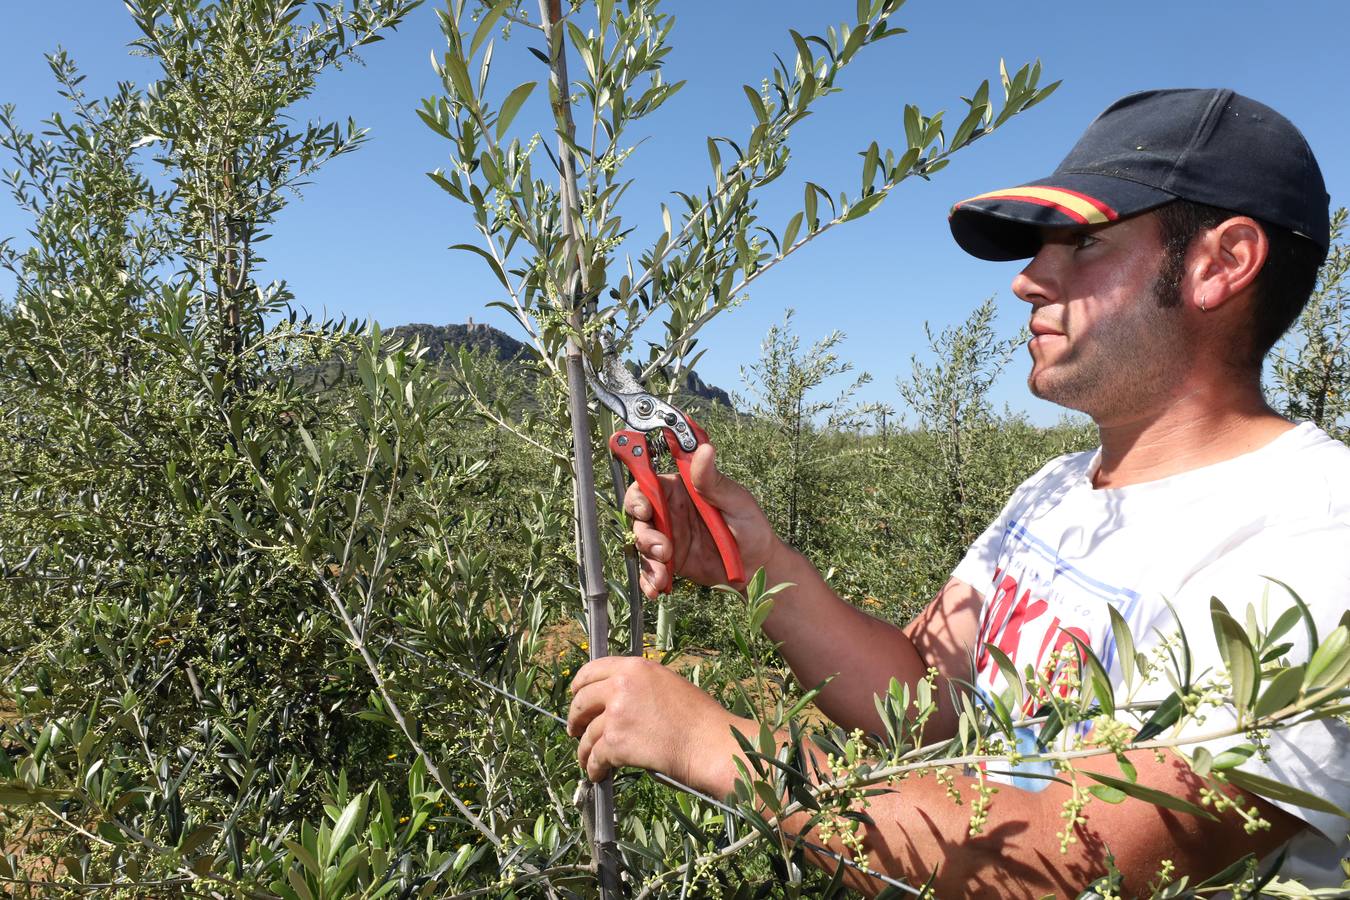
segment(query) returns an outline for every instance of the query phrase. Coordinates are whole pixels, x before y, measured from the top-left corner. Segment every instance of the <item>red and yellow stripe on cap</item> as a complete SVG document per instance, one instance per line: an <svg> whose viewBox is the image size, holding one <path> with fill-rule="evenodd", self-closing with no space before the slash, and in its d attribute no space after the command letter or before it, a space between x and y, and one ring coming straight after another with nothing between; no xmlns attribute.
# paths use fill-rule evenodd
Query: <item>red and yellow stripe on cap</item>
<svg viewBox="0 0 1350 900"><path fill-rule="evenodd" d="M959 202L953 208L953 212L966 204L984 200L1007 200L1025 202L1056 209L1076 222L1087 225L1103 224L1118 219L1119 215L1114 209L1097 199L1081 193L1061 188L1030 186L988 192Z"/></svg>

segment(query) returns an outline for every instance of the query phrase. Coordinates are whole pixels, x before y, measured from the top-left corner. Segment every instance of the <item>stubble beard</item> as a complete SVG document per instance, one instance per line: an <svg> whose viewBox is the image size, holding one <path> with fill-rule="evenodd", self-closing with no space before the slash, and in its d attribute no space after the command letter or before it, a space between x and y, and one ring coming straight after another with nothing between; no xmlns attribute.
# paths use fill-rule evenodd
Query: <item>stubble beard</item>
<svg viewBox="0 0 1350 900"><path fill-rule="evenodd" d="M1069 350L1051 364L1039 368L1034 361L1026 383L1034 396L1086 414L1099 423L1134 418L1154 406L1158 398L1177 384L1187 360L1180 305L1161 305L1168 297L1168 288L1159 277L1146 297L1128 311L1096 323L1090 335L1070 345Z"/></svg>

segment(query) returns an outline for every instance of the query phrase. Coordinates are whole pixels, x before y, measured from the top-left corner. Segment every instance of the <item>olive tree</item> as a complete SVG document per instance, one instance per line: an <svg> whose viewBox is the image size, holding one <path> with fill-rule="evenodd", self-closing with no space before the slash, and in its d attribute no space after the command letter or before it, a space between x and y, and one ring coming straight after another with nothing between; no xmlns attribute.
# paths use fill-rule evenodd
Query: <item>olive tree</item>
<svg viewBox="0 0 1350 900"><path fill-rule="evenodd" d="M1288 334L1277 348L1272 362L1270 390L1281 413L1293 418L1307 420L1343 440L1348 436L1346 416L1350 413L1350 397L1345 388L1350 375L1350 249L1343 240L1347 211L1343 206L1332 215L1330 251L1320 270L1315 288L1306 306Z"/></svg>

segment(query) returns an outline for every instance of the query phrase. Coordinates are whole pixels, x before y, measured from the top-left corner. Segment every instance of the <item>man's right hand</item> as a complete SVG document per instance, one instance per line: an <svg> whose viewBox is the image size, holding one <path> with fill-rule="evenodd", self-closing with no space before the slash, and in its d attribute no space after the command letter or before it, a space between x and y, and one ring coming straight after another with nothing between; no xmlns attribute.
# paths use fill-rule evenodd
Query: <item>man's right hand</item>
<svg viewBox="0 0 1350 900"><path fill-rule="evenodd" d="M726 572L717 548L678 474L666 474L658 476L669 506L672 535L664 535L652 525L653 507L636 483L630 486L625 496L624 509L632 519L636 545L641 561L640 583L644 594L651 599L670 590L675 574L706 586L727 583ZM704 444L697 448L692 460L692 479L698 492L721 512L739 547L747 576L751 576L759 567L771 568L774 558L787 548L777 536L753 496L742 486L716 470L714 447ZM745 587L743 582L732 585L738 588Z"/></svg>

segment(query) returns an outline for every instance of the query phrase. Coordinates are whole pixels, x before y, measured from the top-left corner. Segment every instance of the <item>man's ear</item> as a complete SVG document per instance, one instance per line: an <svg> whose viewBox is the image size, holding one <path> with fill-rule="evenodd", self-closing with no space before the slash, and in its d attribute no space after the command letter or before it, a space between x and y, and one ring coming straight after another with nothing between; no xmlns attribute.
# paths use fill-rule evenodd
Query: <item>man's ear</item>
<svg viewBox="0 0 1350 900"><path fill-rule="evenodd" d="M1256 220L1246 216L1234 216L1196 237L1190 251L1187 266L1191 290L1187 296L1189 303L1197 309L1212 311L1249 287L1256 278L1268 257L1269 243L1263 228Z"/></svg>

